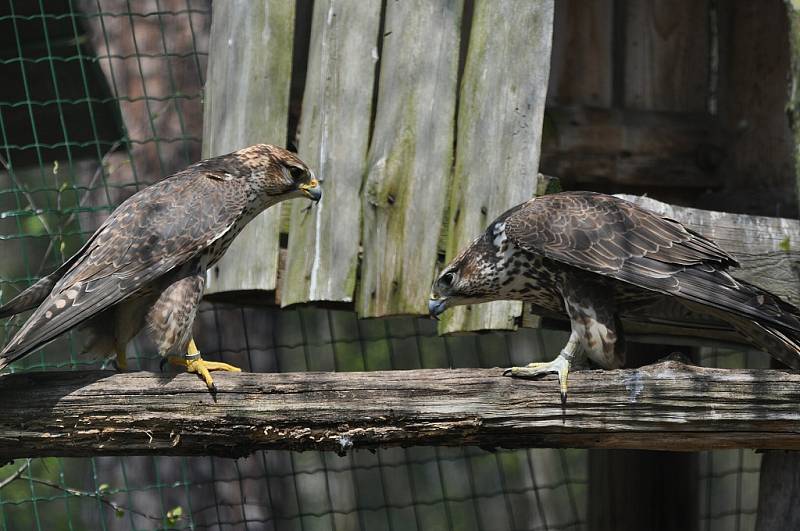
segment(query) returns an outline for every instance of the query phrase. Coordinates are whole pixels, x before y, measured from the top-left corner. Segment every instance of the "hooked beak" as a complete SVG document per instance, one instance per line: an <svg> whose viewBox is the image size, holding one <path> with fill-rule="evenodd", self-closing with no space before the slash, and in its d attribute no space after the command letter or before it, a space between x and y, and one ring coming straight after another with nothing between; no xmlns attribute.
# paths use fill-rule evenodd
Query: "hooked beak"
<svg viewBox="0 0 800 531"><path fill-rule="evenodd" d="M438 316L442 313L447 309L447 298L430 298L428 304L429 313L430 317L438 320Z"/></svg>
<svg viewBox="0 0 800 531"><path fill-rule="evenodd" d="M303 192L304 195L310 199L315 202L319 202L322 197L322 190L317 179L313 178L308 184L303 184L299 185L299 189Z"/></svg>

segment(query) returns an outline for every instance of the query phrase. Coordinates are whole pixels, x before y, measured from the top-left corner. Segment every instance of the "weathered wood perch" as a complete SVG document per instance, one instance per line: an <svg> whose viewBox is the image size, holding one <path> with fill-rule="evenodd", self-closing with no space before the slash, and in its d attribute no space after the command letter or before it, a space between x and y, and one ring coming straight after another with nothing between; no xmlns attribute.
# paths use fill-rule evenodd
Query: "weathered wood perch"
<svg viewBox="0 0 800 531"><path fill-rule="evenodd" d="M423 370L351 373L215 374L219 391L214 401L194 374L164 375L143 372L122 374L101 371L15 374L0 377L0 454L2 458L139 454L244 456L258 449L330 450L342 453L352 448L422 445L479 445L485 447L565 447L688 450L747 447L754 448L800 449L800 374L777 370L730 370L693 367L670 361L634 370L576 372L571 378L569 402L562 410L554 380L531 381L501 377L498 369Z"/></svg>

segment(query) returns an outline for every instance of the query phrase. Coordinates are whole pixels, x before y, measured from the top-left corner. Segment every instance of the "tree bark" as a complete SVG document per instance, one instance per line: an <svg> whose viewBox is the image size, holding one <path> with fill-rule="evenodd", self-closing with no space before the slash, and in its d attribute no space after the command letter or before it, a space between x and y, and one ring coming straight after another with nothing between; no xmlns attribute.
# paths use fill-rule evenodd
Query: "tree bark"
<svg viewBox="0 0 800 531"><path fill-rule="evenodd" d="M576 372L571 379L569 402L562 410L555 380L532 381L500 377L500 369L423 370L351 373L214 374L219 391L214 398L193 374L116 373L105 371L13 374L0 377L0 456L7 459L40 456L136 455L146 454L244 456L258 449L327 450L343 453L352 448L422 445L475 445L485 447L564 447L690 450L745 447L800 450L800 414L797 404L800 374L777 370L727 370L690 367L673 361L633 370Z"/></svg>

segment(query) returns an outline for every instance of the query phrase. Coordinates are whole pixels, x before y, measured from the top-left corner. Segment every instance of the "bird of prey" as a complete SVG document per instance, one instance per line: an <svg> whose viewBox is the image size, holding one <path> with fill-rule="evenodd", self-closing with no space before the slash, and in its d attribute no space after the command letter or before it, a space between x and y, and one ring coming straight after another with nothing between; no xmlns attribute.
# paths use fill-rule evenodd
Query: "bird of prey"
<svg viewBox="0 0 800 531"><path fill-rule="evenodd" d="M488 228L442 270L433 285L428 309L434 317L453 306L497 300L519 300L532 304L535 314L568 317L572 329L567 343L553 361L506 369L506 375L532 378L551 373L558 374L562 401L566 401L568 371L577 357L584 355L602 368L619 368L626 362L621 316L677 300L697 315L708 315L728 325L746 341L792 367L800 369L800 310L772 294L731 276L727 271L738 266L737 261L713 242L673 220L659 216L620 198L592 192L564 192L534 198L503 213Z"/></svg>
<svg viewBox="0 0 800 531"><path fill-rule="evenodd" d="M321 199L322 191L312 171L295 155L279 147L260 143L229 154L200 161L169 177L134 194L116 208L82 248L57 269L24 291L0 308L0 318L35 308L34 312L0 353L0 369L47 344L61 334L76 327L87 327L91 333L85 351L103 355L116 353L118 368L125 369L125 346L143 329L147 330L165 359L199 375L211 390L215 389L209 370L240 371L235 366L203 360L192 337L192 324L204 289L206 270L221 258L232 241L248 222L265 209L281 201L298 197L306 197L316 202Z"/></svg>

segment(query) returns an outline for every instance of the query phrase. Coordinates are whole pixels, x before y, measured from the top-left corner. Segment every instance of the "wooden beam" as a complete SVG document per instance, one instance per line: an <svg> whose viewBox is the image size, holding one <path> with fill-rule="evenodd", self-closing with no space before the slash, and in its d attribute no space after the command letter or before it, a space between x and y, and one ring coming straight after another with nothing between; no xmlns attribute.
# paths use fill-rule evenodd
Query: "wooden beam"
<svg viewBox="0 0 800 531"><path fill-rule="evenodd" d="M542 148L541 171L558 176L574 187L590 187L605 184L623 186L702 189L720 187L724 179L716 171L726 155L724 141L711 117L703 113L650 111L625 109L607 109L579 106L548 106L546 110L547 122Z"/></svg>
<svg viewBox="0 0 800 531"><path fill-rule="evenodd" d="M671 361L632 370L575 372L570 381L570 400L562 410L555 380L531 381L501 377L499 369L451 369L339 373L262 373L214 374L219 391L214 399L194 374L86 372L48 372L13 374L0 377L0 457L6 459L41 456L139 455L143 454L245 456L258 449L327 450L343 453L352 448L423 445L502 447L551 447L628 448L689 451L717 448L800 449L800 412L797 407L800 374L777 370L728 370L693 367Z"/></svg>

